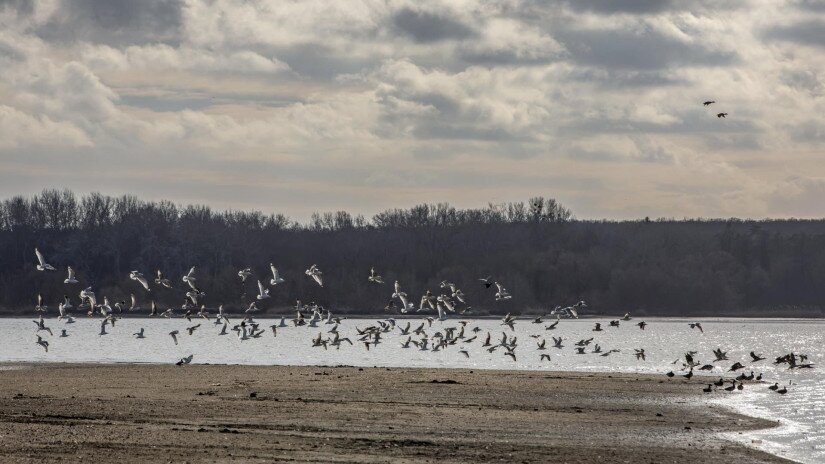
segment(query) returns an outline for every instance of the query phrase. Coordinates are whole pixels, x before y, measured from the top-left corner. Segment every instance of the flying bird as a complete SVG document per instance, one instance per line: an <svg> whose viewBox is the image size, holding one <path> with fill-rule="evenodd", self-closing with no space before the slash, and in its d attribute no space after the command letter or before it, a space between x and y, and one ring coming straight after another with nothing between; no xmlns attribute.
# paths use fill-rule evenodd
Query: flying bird
<svg viewBox="0 0 825 464"><path fill-rule="evenodd" d="M271 272L273 276L271 280L270 279L270 284L274 286L283 283L285 280L280 276L278 271L274 264L270 263L270 266Z"/></svg>
<svg viewBox="0 0 825 464"><path fill-rule="evenodd" d="M713 101L705 101L704 103L703 101L703 106L708 106L717 102Z"/></svg>
<svg viewBox="0 0 825 464"><path fill-rule="evenodd" d="M68 265L67 270L68 276L64 281L65 284L74 284L78 283L77 279L75 277L75 273L72 267Z"/></svg>
<svg viewBox="0 0 825 464"><path fill-rule="evenodd" d="M318 269L317 265L313 264L310 268L305 271L305 274L309 276L314 279L319 286L323 287L322 277L322 272Z"/></svg>
<svg viewBox="0 0 825 464"><path fill-rule="evenodd" d="M729 114L725 112L722 112L717 114L717 118L727 118L725 117Z"/></svg>
<svg viewBox="0 0 825 464"><path fill-rule="evenodd" d="M38 261L37 270L42 271L55 271L56 269L51 265L46 262L44 257L37 247L35 249L35 253Z"/></svg>

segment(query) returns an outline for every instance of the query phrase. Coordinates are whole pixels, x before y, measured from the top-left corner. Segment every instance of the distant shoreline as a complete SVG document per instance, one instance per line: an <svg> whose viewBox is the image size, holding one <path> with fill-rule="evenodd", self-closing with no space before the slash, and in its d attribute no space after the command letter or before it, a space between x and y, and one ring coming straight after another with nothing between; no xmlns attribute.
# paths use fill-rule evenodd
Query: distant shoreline
<svg viewBox="0 0 825 464"><path fill-rule="evenodd" d="M779 463L787 460L723 439L719 434L773 427L775 422L743 416L703 401L699 388L703 380L667 380L651 375L449 369L254 366L110 364L7 364L0 365L0 423L5 439L0 444L0 460L13 463L56 458L73 461L118 462L125 456L135 461L227 460L254 461L284 460L382 462L396 461L483 462L505 460L509 462L719 462Z"/></svg>

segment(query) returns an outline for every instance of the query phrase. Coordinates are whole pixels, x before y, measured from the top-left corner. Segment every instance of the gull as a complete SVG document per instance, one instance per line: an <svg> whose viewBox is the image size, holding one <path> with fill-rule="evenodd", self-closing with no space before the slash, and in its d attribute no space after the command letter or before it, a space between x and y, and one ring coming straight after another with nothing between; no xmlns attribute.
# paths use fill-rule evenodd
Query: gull
<svg viewBox="0 0 825 464"><path fill-rule="evenodd" d="M458 351L463 354L466 358L468 358L470 357L468 351L466 349L462 349Z"/></svg>
<svg viewBox="0 0 825 464"><path fill-rule="evenodd" d="M49 327L45 326L45 322L42 316L43 315L41 315L38 320L33 321L37 326L37 332L42 331L47 331L50 335L54 335Z"/></svg>
<svg viewBox="0 0 825 464"><path fill-rule="evenodd" d="M622 320L624 321L628 321L632 319L632 318L629 313L627 313L623 316Z"/></svg>
<svg viewBox="0 0 825 464"><path fill-rule="evenodd" d="M108 316L112 311L108 298L105 295L103 304L99 305L100 310L102 315L104 316Z"/></svg>
<svg viewBox="0 0 825 464"><path fill-rule="evenodd" d="M425 305L429 306L429 308L434 310L436 309L434 301L436 299L428 289L425 294L422 296L419 307L418 312L425 310Z"/></svg>
<svg viewBox="0 0 825 464"><path fill-rule="evenodd" d="M271 272L273 276L271 280L270 279L270 284L274 286L283 283L285 280L280 276L278 271L274 264L270 263L270 266Z"/></svg>
<svg viewBox="0 0 825 464"><path fill-rule="evenodd" d="M262 284L260 280L257 281L258 285L259 293L256 298L258 299L256 300L262 300L270 298L269 291L269 289L265 288L263 284Z"/></svg>
<svg viewBox="0 0 825 464"><path fill-rule="evenodd" d="M606 357L613 353L618 353L621 351L618 349L611 349L611 350L604 352L599 356Z"/></svg>
<svg viewBox="0 0 825 464"><path fill-rule="evenodd" d="M191 353L189 356L181 358L177 363L176 361L176 365L179 366L187 364L190 364L193 358L193 356Z"/></svg>
<svg viewBox="0 0 825 464"><path fill-rule="evenodd" d="M45 262L45 260L42 254L37 247L35 249L35 253L38 260L37 270L42 271L55 271L56 269L51 265Z"/></svg>
<svg viewBox="0 0 825 464"><path fill-rule="evenodd" d="M281 327L287 327L286 318L285 316L281 316L281 318L280 322L278 326Z"/></svg>
<svg viewBox="0 0 825 464"><path fill-rule="evenodd" d="M43 339L42 338L41 336L37 335L37 339L36 343L44 348L47 353L48 351L49 342Z"/></svg>
<svg viewBox="0 0 825 464"><path fill-rule="evenodd" d="M739 362L735 362L729 369L729 372L734 372L740 369L744 369L742 368L746 367Z"/></svg>
<svg viewBox="0 0 825 464"><path fill-rule="evenodd" d="M368 281L380 284L384 284L383 277L379 275L375 272L374 268L371 268L369 278L368 276Z"/></svg>
<svg viewBox="0 0 825 464"><path fill-rule="evenodd" d="M179 332L178 330L174 330L170 332L169 333L169 334L172 338L176 346L177 344L178 346L177 334L178 336Z"/></svg>
<svg viewBox="0 0 825 464"><path fill-rule="evenodd" d="M194 275L196 268L194 265L189 271L187 274L182 277L182 281L187 283L191 287L196 290L196 288L194 285L195 280L196 282L196 277L194 277Z"/></svg>
<svg viewBox="0 0 825 464"><path fill-rule="evenodd" d="M512 297L502 285L497 282L494 282L497 288L497 291L495 295L496 301L499 301L511 299Z"/></svg>
<svg viewBox="0 0 825 464"><path fill-rule="evenodd" d="M322 272L318 269L317 265L313 264L310 268L305 271L306 275L314 279L319 286L323 287L322 277Z"/></svg>
<svg viewBox="0 0 825 464"><path fill-rule="evenodd" d="M158 315L157 311L157 307L153 299L150 304L150 312L149 316L152 317L154 317Z"/></svg>
<svg viewBox="0 0 825 464"><path fill-rule="evenodd" d="M35 311L41 313L46 311L47 310L47 306L43 304L42 294L38 294L37 300L37 304L35 307Z"/></svg>
<svg viewBox="0 0 825 464"><path fill-rule="evenodd" d="M767 359L764 357L759 356L761 355L757 355L752 351L751 350L750 355L752 359L752 362L756 362L761 361Z"/></svg>
<svg viewBox="0 0 825 464"><path fill-rule="evenodd" d="M252 301L249 306L245 311L246 314L253 312L257 312L259 310L256 305L255 301ZM268 297L268 289L267 291L267 299Z"/></svg>
<svg viewBox="0 0 825 464"><path fill-rule="evenodd" d="M504 353L505 355L511 357L514 362L516 361L516 356L514 352L512 351L508 351Z"/></svg>
<svg viewBox="0 0 825 464"><path fill-rule="evenodd" d="M138 271L134 270L130 272L130 279L137 281L148 291L151 291L148 280Z"/></svg>
<svg viewBox="0 0 825 464"><path fill-rule="evenodd" d="M722 351L721 348L717 348L716 350L712 350L716 358L713 362L728 360L727 353Z"/></svg>
<svg viewBox="0 0 825 464"><path fill-rule="evenodd" d="M647 323L643 321L640 322L636 324L641 330L644 330Z"/></svg>
<svg viewBox="0 0 825 464"><path fill-rule="evenodd" d="M537 350L544 350L545 348L546 343L546 339L542 339L541 342L537 342L538 348L537 346Z"/></svg>
<svg viewBox="0 0 825 464"><path fill-rule="evenodd" d="M105 331L106 325L108 318L104 318L101 322L100 330L99 335L101 336L109 334Z"/></svg>
<svg viewBox="0 0 825 464"><path fill-rule="evenodd" d="M246 268L239 271L238 272L238 276L241 278L242 282L245 282L249 276L250 277L252 274L252 272L250 268Z"/></svg>
<svg viewBox="0 0 825 464"><path fill-rule="evenodd" d="M145 337L144 332L144 328L140 328L139 332L134 333L132 334L135 338L140 339L146 338Z"/></svg>
<svg viewBox="0 0 825 464"><path fill-rule="evenodd" d="M602 327L601 329L601 324L597 322L595 325L594 329L591 330L595 331L603 331Z"/></svg>
<svg viewBox="0 0 825 464"><path fill-rule="evenodd" d="M502 323L499 325L505 325L509 327L510 327L510 329L514 331L515 317L511 316L511 314L507 313L502 320Z"/></svg>
<svg viewBox="0 0 825 464"><path fill-rule="evenodd" d="M484 284L485 288L489 288L493 285L492 276L488 276L485 278L481 278L477 280L481 281Z"/></svg>
<svg viewBox="0 0 825 464"><path fill-rule="evenodd" d="M185 328L190 336L193 335L194 331L202 325L200 324L196 324L195 326Z"/></svg>
<svg viewBox="0 0 825 464"><path fill-rule="evenodd" d="M70 323L74 323L74 319L68 314L68 310L72 307L68 301L68 297L65 297L64 303L60 303L58 306L59 315L57 320L65 320L67 324Z"/></svg>
<svg viewBox="0 0 825 464"><path fill-rule="evenodd" d="M161 317L171 318L174 314L174 309L172 308L168 308L167 310L160 314L160 318Z"/></svg>
<svg viewBox="0 0 825 464"><path fill-rule="evenodd" d="M725 117L729 114L725 112L722 112L717 114L717 118L727 118Z"/></svg>
<svg viewBox="0 0 825 464"><path fill-rule="evenodd" d="M551 361L550 355L548 354L541 354L540 357L540 361L546 360L547 362Z"/></svg>
<svg viewBox="0 0 825 464"><path fill-rule="evenodd" d="M545 330L554 330L559 323L561 319L557 319L555 322L548 326L545 326Z"/></svg>
<svg viewBox="0 0 825 464"><path fill-rule="evenodd" d="M64 281L65 284L74 284L78 283L77 279L75 277L75 273L72 267L68 266L67 268L68 276Z"/></svg>
<svg viewBox="0 0 825 464"><path fill-rule="evenodd" d="M634 349L635 351L635 355L637 359L646 360L645 350L643 349Z"/></svg>
<svg viewBox="0 0 825 464"><path fill-rule="evenodd" d="M224 323L221 332L217 335L227 335L227 330L228 324L226 323Z"/></svg>
<svg viewBox="0 0 825 464"><path fill-rule="evenodd" d="M562 337L557 337L559 338L553 337L552 338L554 342L554 348L562 349L563 347L562 343L563 341Z"/></svg>
<svg viewBox="0 0 825 464"><path fill-rule="evenodd" d="M157 276L155 280L155 283L164 287L168 288L172 288L172 285L170 280L163 277L162 271L158 270L156 272Z"/></svg>
<svg viewBox="0 0 825 464"><path fill-rule="evenodd" d="M703 106L708 106L717 102L713 101L705 101L704 103L703 101Z"/></svg>
<svg viewBox="0 0 825 464"><path fill-rule="evenodd" d="M61 329L61 334L59 336L62 338L68 337L67 329Z"/></svg>
<svg viewBox="0 0 825 464"><path fill-rule="evenodd" d="M208 311L207 310L205 306L206 305L201 305L200 311L197 314L197 316L202 318L208 321L210 320Z"/></svg>
<svg viewBox="0 0 825 464"><path fill-rule="evenodd" d="M585 347L579 347L574 349L576 349L576 354L585 354Z"/></svg>
<svg viewBox="0 0 825 464"><path fill-rule="evenodd" d="M712 384L708 384L707 387L703 388L703 392L707 393L711 393L712 391Z"/></svg>
<svg viewBox="0 0 825 464"><path fill-rule="evenodd" d="M689 325L691 329L695 329L693 328L699 329L701 333L703 333L703 329L701 325L701 323L690 323Z"/></svg>
<svg viewBox="0 0 825 464"><path fill-rule="evenodd" d="M613 327L619 327L620 325L620 321L618 320L611 320L609 323L610 326Z"/></svg>
<svg viewBox="0 0 825 464"><path fill-rule="evenodd" d="M277 337L277 325L274 324L269 326L273 334L273 337Z"/></svg>

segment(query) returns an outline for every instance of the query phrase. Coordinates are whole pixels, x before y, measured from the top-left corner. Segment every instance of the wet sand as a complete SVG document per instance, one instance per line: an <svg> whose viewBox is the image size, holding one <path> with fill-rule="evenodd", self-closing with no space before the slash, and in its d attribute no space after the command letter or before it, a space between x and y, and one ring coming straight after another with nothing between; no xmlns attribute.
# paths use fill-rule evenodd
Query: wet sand
<svg viewBox="0 0 825 464"><path fill-rule="evenodd" d="M0 366L0 463L67 462L343 462L360 463L447 462L682 463L721 462L775 463L788 461L719 438L718 433L769 427L775 423L734 414L702 401L702 379L673 380L658 376L546 372L328 367L213 366L20 364Z"/></svg>

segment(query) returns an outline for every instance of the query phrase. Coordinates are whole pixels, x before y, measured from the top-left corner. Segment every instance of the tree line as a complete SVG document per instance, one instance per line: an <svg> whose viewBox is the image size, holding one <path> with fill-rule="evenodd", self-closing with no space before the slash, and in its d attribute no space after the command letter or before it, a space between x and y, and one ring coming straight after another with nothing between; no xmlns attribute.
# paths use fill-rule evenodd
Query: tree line
<svg viewBox="0 0 825 464"><path fill-rule="evenodd" d="M427 289L438 295L443 279L461 287L474 314L537 314L584 299L589 304L584 314L694 316L727 315L822 316L825 304L825 220L692 220L584 221L574 219L571 211L552 198L534 197L525 202L494 204L475 209L459 209L445 203L382 211L370 218L341 211L315 214L304 224L280 214L237 211L216 211L201 205L180 206L168 201L144 201L130 195L113 197L96 193L78 196L67 190L46 190L31 197L16 196L0 202L0 310L6 314L30 314L40 293L52 311L66 294L77 303L79 290L91 285L100 299L127 300L133 292L145 308L152 299L163 309L182 305L186 286L180 279L193 265L207 306L241 309L255 298L258 278L268 283L270 262L277 267L287 281L271 290L272 298L261 306L263 314L282 314L298 300L317 302L336 313L383 314L396 279L415 303ZM153 279L158 268L175 283L173 290L154 285L149 293L127 277L134 269ZM489 275L504 285L514 298L499 303L478 279ZM36 271L35 246L59 269L53 273ZM303 273L313 263L324 272L324 287L318 286ZM80 284L73 286L64 284L66 266L74 267ZM384 286L367 281L371 267L384 277ZM256 276L242 284L237 271L250 267Z"/></svg>

